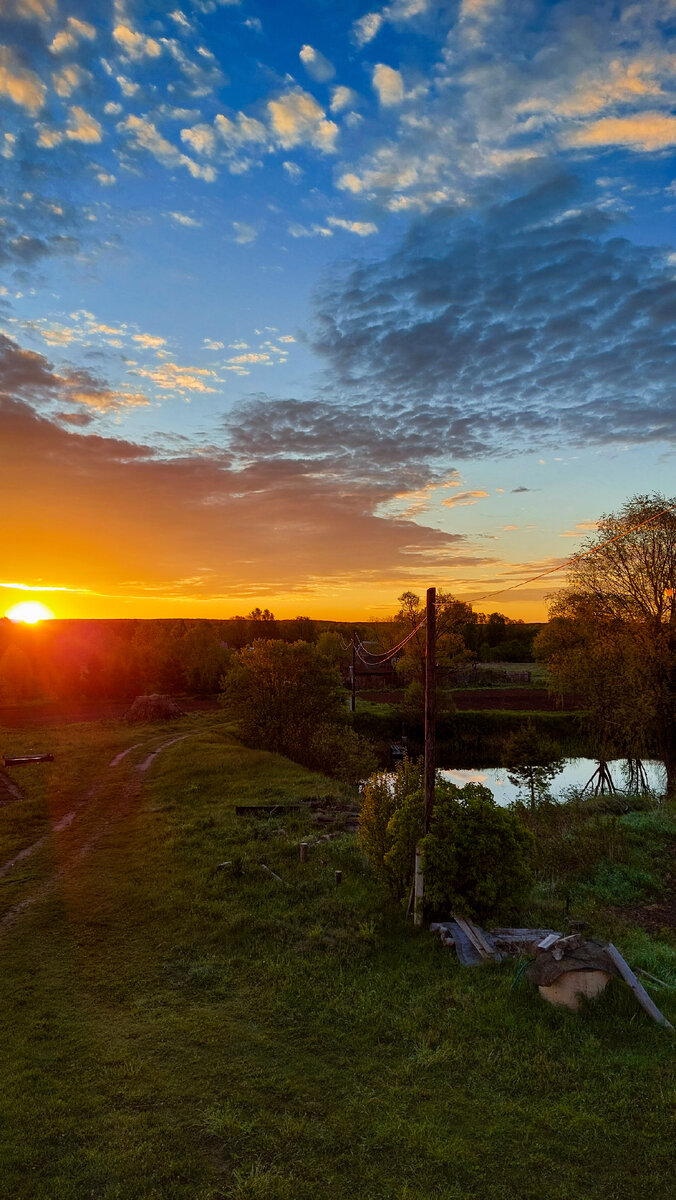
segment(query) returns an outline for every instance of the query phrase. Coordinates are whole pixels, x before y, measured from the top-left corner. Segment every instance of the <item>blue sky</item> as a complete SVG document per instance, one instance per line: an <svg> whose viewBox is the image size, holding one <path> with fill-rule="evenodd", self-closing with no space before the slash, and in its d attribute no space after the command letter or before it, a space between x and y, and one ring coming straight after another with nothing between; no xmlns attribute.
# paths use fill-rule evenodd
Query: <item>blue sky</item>
<svg viewBox="0 0 676 1200"><path fill-rule="evenodd" d="M442 587L470 599L536 573L575 552L598 518L635 492L674 492L676 269L674 214L676 203L676 2L527 4L518 0L395 0L389 5L200 0L182 5L3 0L0 21L0 256L0 482L6 534L0 612L30 591L63 615L228 615L263 602L280 614L383 615L404 588ZM488 605L526 617L542 615L545 587L537 584Z"/></svg>

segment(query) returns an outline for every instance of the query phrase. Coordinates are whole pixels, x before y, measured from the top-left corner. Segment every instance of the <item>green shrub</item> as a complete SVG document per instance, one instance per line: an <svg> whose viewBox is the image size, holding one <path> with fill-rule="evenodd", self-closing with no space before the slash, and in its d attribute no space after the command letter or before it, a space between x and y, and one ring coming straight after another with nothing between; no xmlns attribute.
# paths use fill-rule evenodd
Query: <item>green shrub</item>
<svg viewBox="0 0 676 1200"><path fill-rule="evenodd" d="M530 864L533 848L533 838L515 813L496 804L489 789L472 782L461 788L445 781L438 781L436 789L436 797L430 830L422 842L426 903L433 909L448 912L456 909L480 920L498 915L508 918L514 915L526 897L532 884Z"/></svg>
<svg viewBox="0 0 676 1200"><path fill-rule="evenodd" d="M534 840L516 814L497 805L488 789L473 783L462 788L437 777L434 808L430 829L423 839L424 804L421 767L404 761L393 776L380 771L366 783L360 822L360 842L373 870L398 898L407 896L413 875L415 847L419 842L422 847L426 908L447 913L453 908L481 919L497 913L510 917L527 894L532 881L529 863Z"/></svg>
<svg viewBox="0 0 676 1200"><path fill-rule="evenodd" d="M422 827L421 787L422 781L422 766L406 759L398 764L394 773L381 771L372 775L364 785L362 805L359 820L359 841L376 877L386 884L397 897L403 895L410 882L413 866L413 854L416 840ZM404 846L403 829L399 826L399 839L395 850L395 826L390 828L390 823L395 814L404 807L412 796L416 796L420 811L408 864L402 874L402 858L405 859L407 851ZM394 849L394 855L388 857Z"/></svg>

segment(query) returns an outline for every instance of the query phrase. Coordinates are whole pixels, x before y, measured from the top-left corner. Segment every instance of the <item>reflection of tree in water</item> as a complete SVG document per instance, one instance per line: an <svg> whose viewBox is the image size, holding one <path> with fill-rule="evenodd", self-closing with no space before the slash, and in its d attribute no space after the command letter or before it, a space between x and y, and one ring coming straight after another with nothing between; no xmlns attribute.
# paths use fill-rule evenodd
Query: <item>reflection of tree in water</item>
<svg viewBox="0 0 676 1200"><path fill-rule="evenodd" d="M625 784L625 790L632 795L651 795L655 794L655 789L651 786L644 763L640 758L632 758L630 757L626 759L623 769Z"/></svg>
<svg viewBox="0 0 676 1200"><path fill-rule="evenodd" d="M595 796L607 794L615 794L617 790L611 775L609 764L605 759L599 759L595 770L592 774L590 778L581 790L580 796L583 796L589 788L590 795Z"/></svg>

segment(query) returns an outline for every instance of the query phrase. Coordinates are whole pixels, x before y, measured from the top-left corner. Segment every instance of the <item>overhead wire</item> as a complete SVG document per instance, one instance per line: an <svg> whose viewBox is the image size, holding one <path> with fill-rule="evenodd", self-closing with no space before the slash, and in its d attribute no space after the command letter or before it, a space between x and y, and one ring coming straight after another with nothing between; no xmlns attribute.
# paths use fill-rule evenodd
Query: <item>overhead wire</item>
<svg viewBox="0 0 676 1200"><path fill-rule="evenodd" d="M582 552L538 574L516 583L475 598L471 603L479 603L505 593L528 585L570 566L584 558L593 555L613 543L648 525L663 516L676 510L676 503L654 514L645 520L621 531L605 541ZM365 665L370 666L381 665L388 661L404 647L426 623L427 619L424 615L420 622L395 646L380 654L369 651L356 633L344 649L354 645L356 654ZM435 602L438 608L446 602L442 599ZM371 661L363 656L362 651L369 656Z"/></svg>

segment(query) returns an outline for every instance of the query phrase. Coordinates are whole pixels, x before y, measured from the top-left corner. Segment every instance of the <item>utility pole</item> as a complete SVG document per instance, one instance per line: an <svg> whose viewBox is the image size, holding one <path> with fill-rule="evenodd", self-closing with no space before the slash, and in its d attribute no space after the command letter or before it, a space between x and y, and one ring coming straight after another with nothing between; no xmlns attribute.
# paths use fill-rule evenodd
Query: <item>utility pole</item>
<svg viewBox="0 0 676 1200"><path fill-rule="evenodd" d="M425 807L424 830L427 834L432 815L435 791L435 729L436 707L436 589L432 587L427 590L426 617L426 660L425 683L425 717L424 734L425 738L424 761L424 787Z"/></svg>
<svg viewBox="0 0 676 1200"><path fill-rule="evenodd" d="M425 663L424 786L424 834L428 831L434 805L435 783L435 726L436 704L436 589L432 587L427 590L426 603L426 654ZM424 881L422 872L420 847L416 847L414 891L414 924L421 927L423 920Z"/></svg>
<svg viewBox="0 0 676 1200"><path fill-rule="evenodd" d="M354 713L356 709L356 647L357 633L354 628L352 634L352 655L351 678L351 694L350 711Z"/></svg>

